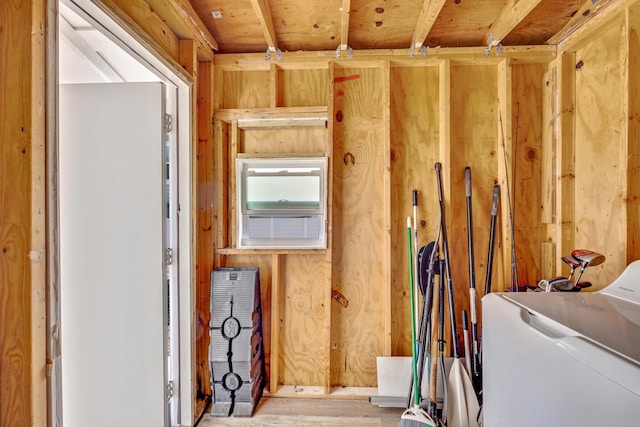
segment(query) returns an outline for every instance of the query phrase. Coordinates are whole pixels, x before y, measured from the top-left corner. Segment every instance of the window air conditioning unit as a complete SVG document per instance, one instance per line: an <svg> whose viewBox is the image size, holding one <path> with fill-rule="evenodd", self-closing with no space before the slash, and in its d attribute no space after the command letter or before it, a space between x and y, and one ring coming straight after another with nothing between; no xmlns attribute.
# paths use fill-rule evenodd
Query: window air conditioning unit
<svg viewBox="0 0 640 427"><path fill-rule="evenodd" d="M316 157L280 157L250 158L240 157L236 159L237 219L237 248L326 248L326 238L327 174L328 160L326 156Z"/></svg>

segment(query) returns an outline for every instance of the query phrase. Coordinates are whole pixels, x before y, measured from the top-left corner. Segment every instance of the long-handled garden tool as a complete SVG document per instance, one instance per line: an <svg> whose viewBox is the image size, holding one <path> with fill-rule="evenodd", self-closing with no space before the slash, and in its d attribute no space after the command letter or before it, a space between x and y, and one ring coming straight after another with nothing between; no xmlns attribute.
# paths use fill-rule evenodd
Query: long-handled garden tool
<svg viewBox="0 0 640 427"><path fill-rule="evenodd" d="M479 410L479 405L475 391L469 377L465 372L460 356L459 346L457 336L454 300L453 288L451 276L450 260L447 236L441 172L441 164L436 162L435 167L437 180L440 211L442 243L445 265L449 306L453 344L453 360L447 380L447 427L478 427L477 417Z"/></svg>
<svg viewBox="0 0 640 427"><path fill-rule="evenodd" d="M409 276L410 295L411 305L411 335L412 361L413 405L405 410L401 417L399 427L413 427L424 426L435 427L436 423L432 419L420 406L420 399L417 362L416 333L415 310L414 304L416 296L414 290L414 276L412 246L412 236L411 217L407 217L407 224L408 248Z"/></svg>
<svg viewBox="0 0 640 427"><path fill-rule="evenodd" d="M482 388L482 383L479 356L479 342L477 320L475 274L474 248L473 237L472 200L472 190L471 171L470 167L465 167L465 174L466 199L467 217L468 247L469 271L469 288L471 327L471 371L470 371L472 382L477 394L479 394Z"/></svg>

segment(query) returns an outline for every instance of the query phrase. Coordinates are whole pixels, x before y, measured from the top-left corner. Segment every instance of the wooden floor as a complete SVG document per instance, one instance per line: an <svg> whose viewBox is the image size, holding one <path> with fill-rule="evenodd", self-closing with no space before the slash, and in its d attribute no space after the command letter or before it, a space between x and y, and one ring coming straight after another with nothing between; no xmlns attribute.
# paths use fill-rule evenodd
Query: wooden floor
<svg viewBox="0 0 640 427"><path fill-rule="evenodd" d="M364 400L340 400L308 398L263 397L251 418L230 418L212 417L208 410L196 425L200 427L221 427L244 426L264 427L269 426L289 426L302 427L311 426L315 427L326 426L346 427L351 426L373 426L396 427L403 412L402 408L380 408Z"/></svg>

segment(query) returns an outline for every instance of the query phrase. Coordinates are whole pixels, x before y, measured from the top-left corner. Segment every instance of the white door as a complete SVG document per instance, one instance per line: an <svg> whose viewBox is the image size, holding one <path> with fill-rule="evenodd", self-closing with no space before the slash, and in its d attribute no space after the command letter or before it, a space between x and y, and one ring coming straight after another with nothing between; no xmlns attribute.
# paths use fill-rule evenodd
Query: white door
<svg viewBox="0 0 640 427"><path fill-rule="evenodd" d="M96 84L61 85L59 98L60 234L62 401L62 417L65 427L105 426L112 427L158 427L167 425L167 407L165 399L166 366L167 291L163 272L164 182L163 178L165 137L163 125L165 98L162 83L110 83Z"/></svg>

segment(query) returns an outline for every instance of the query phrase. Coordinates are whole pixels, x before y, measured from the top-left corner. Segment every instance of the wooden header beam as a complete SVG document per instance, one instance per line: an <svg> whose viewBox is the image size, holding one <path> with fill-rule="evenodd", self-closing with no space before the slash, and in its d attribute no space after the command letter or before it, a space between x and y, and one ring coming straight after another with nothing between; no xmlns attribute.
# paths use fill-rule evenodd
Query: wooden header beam
<svg viewBox="0 0 640 427"><path fill-rule="evenodd" d="M505 6L483 39L483 43L488 46L495 46L501 42L531 11L541 3L541 0L510 0Z"/></svg>
<svg viewBox="0 0 640 427"><path fill-rule="evenodd" d="M163 0L145 0L149 5L153 12L159 16L171 29L179 39L193 39L197 41L199 45L198 54L200 60L208 59L210 62L213 58L213 51L218 51L218 44L206 27L193 8L188 0L175 0L171 1Z"/></svg>

